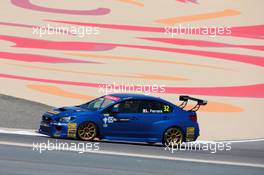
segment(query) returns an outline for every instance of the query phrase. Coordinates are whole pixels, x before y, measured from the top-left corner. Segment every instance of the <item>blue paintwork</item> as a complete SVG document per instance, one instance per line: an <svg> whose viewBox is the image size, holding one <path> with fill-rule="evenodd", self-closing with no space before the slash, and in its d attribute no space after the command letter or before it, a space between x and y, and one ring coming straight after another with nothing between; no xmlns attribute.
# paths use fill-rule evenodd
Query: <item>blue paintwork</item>
<svg viewBox="0 0 264 175"><path fill-rule="evenodd" d="M162 142L164 133L168 128L173 127L177 127L181 129L184 134L184 141L192 141L196 140L199 135L199 126L197 122L190 120L189 115L196 115L196 113L192 111L187 111L171 103L160 98L145 95L137 94L110 94L109 96L120 98L111 104L104 107L98 110L93 111L77 106L69 107L57 108L52 111L47 112L43 114L41 123L39 131L52 137L63 138L77 138L76 131L74 136L68 134L68 123L76 123L76 130L80 124L84 122L92 122L96 124L98 128L100 137L101 139L118 140L132 141L147 142ZM118 113L114 115L114 118L121 119L130 119L126 122L118 122L108 123L105 128L103 119L109 117L104 114L104 110L111 106L115 104L123 101L128 99L137 100L150 100L164 103L171 107L172 112L168 113ZM186 139L186 132L188 127L194 127L194 137ZM60 118L64 117L67 116L73 116L72 120L69 122L60 122Z"/></svg>

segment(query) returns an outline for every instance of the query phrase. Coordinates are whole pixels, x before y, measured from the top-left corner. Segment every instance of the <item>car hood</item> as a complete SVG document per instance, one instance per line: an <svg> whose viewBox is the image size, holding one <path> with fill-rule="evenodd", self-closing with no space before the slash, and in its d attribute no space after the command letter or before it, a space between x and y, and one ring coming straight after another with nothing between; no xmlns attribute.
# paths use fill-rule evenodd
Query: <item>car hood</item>
<svg viewBox="0 0 264 175"><path fill-rule="evenodd" d="M45 115L47 115L51 117L51 118L56 120L57 119L62 118L60 117L71 116L75 116L77 117L81 115L81 114L85 114L85 116L91 115L96 113L96 111L87 110L83 108L75 106L71 106L73 107L66 107L56 108L52 110L45 113Z"/></svg>

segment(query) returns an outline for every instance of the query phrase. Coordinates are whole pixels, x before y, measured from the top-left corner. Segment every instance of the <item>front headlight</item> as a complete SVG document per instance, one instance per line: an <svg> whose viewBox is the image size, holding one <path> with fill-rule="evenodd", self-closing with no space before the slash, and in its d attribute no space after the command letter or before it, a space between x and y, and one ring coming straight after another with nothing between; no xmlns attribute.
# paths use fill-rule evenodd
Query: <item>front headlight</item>
<svg viewBox="0 0 264 175"><path fill-rule="evenodd" d="M66 116L68 117L63 117L59 119L59 122L65 122L74 121L75 119L75 117L71 116Z"/></svg>

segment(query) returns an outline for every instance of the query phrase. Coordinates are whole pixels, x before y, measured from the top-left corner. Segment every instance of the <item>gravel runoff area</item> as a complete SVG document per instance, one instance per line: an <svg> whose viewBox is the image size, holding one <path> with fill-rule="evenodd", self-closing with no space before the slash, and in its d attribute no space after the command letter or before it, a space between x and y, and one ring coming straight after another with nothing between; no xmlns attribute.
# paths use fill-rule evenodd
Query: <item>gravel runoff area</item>
<svg viewBox="0 0 264 175"><path fill-rule="evenodd" d="M0 127L13 128L34 129L38 129L41 118L41 116L44 112L52 109L53 107L39 103L26 100L5 95L0 94L0 117L1 121L0 123Z"/></svg>

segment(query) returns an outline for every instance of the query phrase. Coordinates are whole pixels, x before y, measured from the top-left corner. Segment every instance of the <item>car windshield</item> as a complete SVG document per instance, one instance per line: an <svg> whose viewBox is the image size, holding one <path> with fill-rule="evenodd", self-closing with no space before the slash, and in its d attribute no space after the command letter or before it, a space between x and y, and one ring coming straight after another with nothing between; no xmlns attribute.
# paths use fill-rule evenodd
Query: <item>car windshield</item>
<svg viewBox="0 0 264 175"><path fill-rule="evenodd" d="M108 99L106 95L105 97L101 97L96 99L84 104L80 105L79 107L94 111L98 110L107 106L110 104L114 103L116 101L114 100L109 98Z"/></svg>

